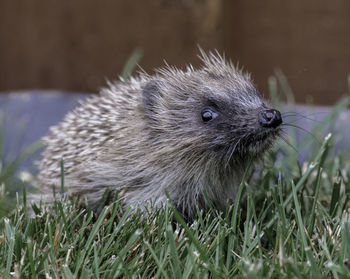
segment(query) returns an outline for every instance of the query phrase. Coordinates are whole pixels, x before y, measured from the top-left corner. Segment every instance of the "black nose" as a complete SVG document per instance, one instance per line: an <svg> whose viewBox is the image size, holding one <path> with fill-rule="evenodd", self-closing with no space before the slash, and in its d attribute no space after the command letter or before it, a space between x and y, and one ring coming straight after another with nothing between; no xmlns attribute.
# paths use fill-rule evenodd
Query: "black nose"
<svg viewBox="0 0 350 279"><path fill-rule="evenodd" d="M282 123L282 119L281 114L278 110L272 109L268 109L270 110L266 110L259 112L258 117L259 122L261 126L266 127L276 128L277 127Z"/></svg>

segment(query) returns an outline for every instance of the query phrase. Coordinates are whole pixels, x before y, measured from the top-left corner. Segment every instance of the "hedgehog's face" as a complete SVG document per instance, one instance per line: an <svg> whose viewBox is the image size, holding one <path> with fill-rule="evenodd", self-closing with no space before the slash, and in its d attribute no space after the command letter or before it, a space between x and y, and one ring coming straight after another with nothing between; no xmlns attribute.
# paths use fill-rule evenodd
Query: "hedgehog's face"
<svg viewBox="0 0 350 279"><path fill-rule="evenodd" d="M183 142L188 146L194 145L197 149L201 147L218 152L222 155L231 157L237 155L244 156L250 154L255 156L260 154L270 146L280 131L282 119L279 111L269 108L247 77L242 76L238 83L234 79L221 78L212 75L205 77L192 76L180 86L159 81L150 81L143 89L143 102L146 113L152 120L153 129L159 132L168 140L178 141L180 146Z"/></svg>
<svg viewBox="0 0 350 279"><path fill-rule="evenodd" d="M244 156L248 153L254 155L258 155L267 149L273 142L280 131L280 126L282 123L282 118L279 111L271 108L264 102L260 95L250 83L244 88L232 87L232 80L229 85L223 81L220 86L211 85L210 89L207 88L201 95L197 112L198 114L198 121L201 125L210 142L210 146L217 150L221 150L231 156L238 154Z"/></svg>

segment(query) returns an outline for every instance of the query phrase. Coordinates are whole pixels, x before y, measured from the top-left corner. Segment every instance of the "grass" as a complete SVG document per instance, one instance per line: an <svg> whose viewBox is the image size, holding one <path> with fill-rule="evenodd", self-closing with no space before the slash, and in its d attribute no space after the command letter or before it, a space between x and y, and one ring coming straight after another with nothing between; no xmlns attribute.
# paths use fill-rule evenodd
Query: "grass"
<svg viewBox="0 0 350 279"><path fill-rule="evenodd" d="M21 197L17 197L14 210L0 221L0 278L236 278L350 278L350 213L349 209L350 181L349 153L334 154L333 147L337 136L329 134L318 143L307 138L299 146L307 146L309 152L307 160L301 165L297 159L298 153L281 141L268 155L262 169L248 169L233 204L223 214L211 209L207 212L198 211L198 217L191 223L185 222L179 213L168 203L163 210L151 210L147 213L123 211L118 201L118 197L97 216L68 202L64 196L60 196L50 209L34 208L35 216L30 218L28 213L25 187ZM334 108L330 115L311 132L319 137L321 129L330 130L337 114L350 103L349 97L345 97ZM278 77L273 83L279 84ZM289 142L296 143L291 137Z"/></svg>
<svg viewBox="0 0 350 279"><path fill-rule="evenodd" d="M18 156L13 159L8 159L8 154L5 154L4 141L4 135L2 134L4 130L4 118L0 110L0 217L4 216L14 209L15 205L15 199L16 194L22 190L23 184L18 173L19 168L21 163L41 147L43 146L39 141L32 144L24 149Z"/></svg>

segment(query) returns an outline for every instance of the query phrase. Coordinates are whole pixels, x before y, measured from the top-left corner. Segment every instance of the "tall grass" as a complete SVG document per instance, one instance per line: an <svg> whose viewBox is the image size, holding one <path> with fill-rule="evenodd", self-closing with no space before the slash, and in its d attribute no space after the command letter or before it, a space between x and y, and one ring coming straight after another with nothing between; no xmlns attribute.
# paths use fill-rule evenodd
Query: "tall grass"
<svg viewBox="0 0 350 279"><path fill-rule="evenodd" d="M4 119L2 116L0 110L0 217L4 216L11 211L15 207L16 201L15 202L16 193L21 192L23 186L22 181L18 172L21 163L41 147L41 143L39 141L34 143L27 147L19 154L13 159L9 159L7 158L4 146L4 141L5 137L4 132Z"/></svg>

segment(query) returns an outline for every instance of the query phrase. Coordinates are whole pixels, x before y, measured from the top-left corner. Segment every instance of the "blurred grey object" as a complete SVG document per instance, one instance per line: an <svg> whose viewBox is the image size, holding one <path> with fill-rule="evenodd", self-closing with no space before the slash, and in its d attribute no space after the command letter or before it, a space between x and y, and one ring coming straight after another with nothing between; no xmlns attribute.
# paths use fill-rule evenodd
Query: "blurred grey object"
<svg viewBox="0 0 350 279"><path fill-rule="evenodd" d="M57 123L62 120L65 114L79 104L79 100L86 98L90 95L76 93L72 94L67 92L43 90L31 90L29 91L19 91L4 93L0 94L0 136L4 137L3 154L6 160L11 161L17 157L26 147L35 142L48 133L49 127ZM40 155L40 150L22 163L21 169L28 168L35 171L35 168L32 163L34 160L38 159Z"/></svg>
<svg viewBox="0 0 350 279"><path fill-rule="evenodd" d="M24 148L38 140L49 132L49 127L57 123L62 120L65 114L79 104L79 100L87 98L89 94L41 90L25 91L11 92L0 94L0 131L4 137L4 154L8 160L13 160ZM297 125L306 131L297 128L294 132L292 127L287 127L285 137L288 137L289 132L295 133L297 141L294 144L299 154L299 158L303 161L308 146L301 146L297 144L306 136L310 136L307 131L313 133L313 127L317 126L322 120L329 116L332 108L330 107L306 106L283 106L281 112L288 112L284 118L284 122ZM342 150L349 151L350 130L349 126L350 118L350 111L347 110L340 113L337 117L334 126L326 125L322 126L321 131L317 131L317 137L321 142L323 137L331 130L336 134L336 151ZM39 157L41 152L37 152L22 164L22 168L27 167L34 171L32 161ZM310 140L318 140L311 137Z"/></svg>

